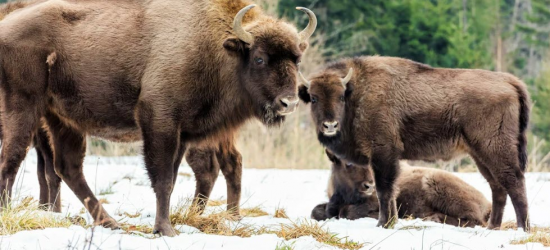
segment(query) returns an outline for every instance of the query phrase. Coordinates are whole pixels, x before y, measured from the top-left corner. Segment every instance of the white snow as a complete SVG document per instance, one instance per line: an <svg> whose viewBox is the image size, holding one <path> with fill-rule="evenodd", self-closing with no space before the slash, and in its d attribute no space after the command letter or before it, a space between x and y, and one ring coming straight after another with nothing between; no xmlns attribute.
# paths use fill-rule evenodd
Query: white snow
<svg viewBox="0 0 550 250"><path fill-rule="evenodd" d="M24 231L12 235L0 237L0 249L89 249L181 249L273 249L282 244L291 245L296 249L337 249L318 242L313 237L304 237L294 240L287 241L272 234L259 235L246 238L231 236L220 236L204 234L192 227L182 225L175 227L182 233L175 237L148 237L97 227L92 230L76 226L65 228L49 228L44 230ZM354 221L344 220L332 220L321 223L330 231L354 241L366 243L364 249L542 249L542 244L510 245L510 240L519 239L526 236L525 232L515 230L501 231L494 231L481 228L461 228L417 220L400 220L394 229L377 228L375 219L366 218ZM244 168L243 173L242 208L259 206L271 215L260 217L243 219L244 223L271 226L308 219L312 209L316 205L327 200L325 190L330 170L293 170L271 169L262 170ZM106 199L111 203L104 205L109 214L118 220L122 219L133 224L153 225L155 212L155 197L146 173L141 157L102 158L94 156L87 156L84 165L85 175L90 186L96 194L112 188L113 194L97 196ZM550 174L542 173L528 173L526 182L530 209L531 222L535 225L550 226L550 196L550 187L547 183L550 178ZM20 169L14 191L16 198L29 196L38 197L39 189L36 174L36 163L34 151L31 151ZM174 206L179 200L191 197L194 193L195 181L193 177L179 176L171 201ZM78 214L83 205L64 183L62 189L63 214ZM491 201L491 195L489 186L479 173L463 173L455 174L477 188ZM226 193L225 179L220 175L210 198L225 199ZM504 221L515 220L515 214L509 199L504 216ZM272 217L277 208L285 208L291 220ZM130 214L141 213L140 217L131 219L120 215L125 212ZM180 172L193 174L191 169L186 165L182 165Z"/></svg>

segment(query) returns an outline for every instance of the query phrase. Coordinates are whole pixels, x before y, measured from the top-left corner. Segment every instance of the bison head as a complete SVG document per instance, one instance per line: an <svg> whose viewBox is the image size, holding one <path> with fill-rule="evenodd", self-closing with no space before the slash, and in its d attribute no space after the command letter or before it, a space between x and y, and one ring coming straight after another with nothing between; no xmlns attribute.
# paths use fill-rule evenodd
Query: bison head
<svg viewBox="0 0 550 250"><path fill-rule="evenodd" d="M371 167L355 165L344 160L342 160L337 157L328 150L325 151L328 157L332 162L332 176L334 188L336 190L347 190L359 197L367 197L373 195L375 188L374 175Z"/></svg>
<svg viewBox="0 0 550 250"><path fill-rule="evenodd" d="M309 81L299 72L300 77L304 83L299 89L299 97L306 103L311 103L311 108L312 116L320 137L336 137L339 135L345 114L345 105L351 94L352 88L350 81L353 75L353 69L349 69L348 75L342 77L337 72L327 71Z"/></svg>
<svg viewBox="0 0 550 250"><path fill-rule="evenodd" d="M234 37L230 37L224 41L223 47L233 55L239 57L239 66L236 72L243 87L249 94L255 107L256 115L266 124L278 124L283 121L285 116L295 111L299 100L297 96L297 79L298 65L305 50L308 46L307 41L316 28L317 21L313 12L308 9L299 7L298 9L305 12L309 17L309 24L303 31L298 32L295 27L282 21L269 18L257 18L244 26L242 22L244 15L256 5L249 5L238 12L234 19L233 26Z"/></svg>

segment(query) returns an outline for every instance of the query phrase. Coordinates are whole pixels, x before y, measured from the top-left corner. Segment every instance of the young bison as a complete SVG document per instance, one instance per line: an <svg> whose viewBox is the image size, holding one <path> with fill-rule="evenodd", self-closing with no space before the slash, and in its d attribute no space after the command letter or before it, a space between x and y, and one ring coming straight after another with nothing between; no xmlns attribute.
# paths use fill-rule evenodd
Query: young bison
<svg viewBox="0 0 550 250"><path fill-rule="evenodd" d="M447 160L462 154L469 154L475 161L481 173L488 181L492 191L493 206L488 228L500 227L508 193L515 208L518 227L528 230L529 224L524 174L527 160L525 131L528 123L530 100L524 84L511 74L478 70L433 68L427 65L400 58L372 56L341 60L331 64L308 80L299 89L299 96L306 103L311 102L311 111L320 142L338 157L359 165L372 164L377 187L377 193L380 204L379 226L386 225L396 212L394 184L399 172L398 160Z"/></svg>
<svg viewBox="0 0 550 250"><path fill-rule="evenodd" d="M412 217L458 226L465 226L486 225L491 209L491 203L477 190L452 174L445 171L419 167L404 167L396 180L396 199L399 218ZM370 166L359 166L339 159L327 151L328 158L333 162L331 175L327 191L330 201L316 206L312 212L312 219L323 220L334 217L350 219L355 219L367 217L378 218L379 210L378 200L374 190L373 174Z"/></svg>

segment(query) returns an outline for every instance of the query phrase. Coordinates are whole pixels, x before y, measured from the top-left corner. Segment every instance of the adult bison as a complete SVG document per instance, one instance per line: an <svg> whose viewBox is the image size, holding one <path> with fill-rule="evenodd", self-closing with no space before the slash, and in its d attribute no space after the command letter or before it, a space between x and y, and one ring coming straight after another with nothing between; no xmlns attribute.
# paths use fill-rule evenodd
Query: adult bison
<svg viewBox="0 0 550 250"><path fill-rule="evenodd" d="M320 142L338 157L360 165L373 164L380 208L379 226L386 225L396 212L394 197L394 183L399 171L398 159L421 160L449 159L466 152L474 159L480 171L490 184L493 200L489 228L499 228L508 194L511 198L516 214L518 227L528 230L529 224L524 174L527 161L525 132L529 118L530 100L524 83L510 74L480 70L434 68L430 66L399 58L372 56L341 60L331 64L308 80L299 89L300 98L306 102L312 102L311 111Z"/></svg>
<svg viewBox="0 0 550 250"><path fill-rule="evenodd" d="M166 235L176 234L169 222L169 202L178 167L187 146L205 143L217 143L220 138L232 133L247 120L256 117L268 125L278 125L297 105L297 66L317 23L314 14L305 8L298 8L308 14L311 23L300 33L292 25L265 15L246 0L231 1L219 0L202 1L180 0L126 1L73 1L51 0L14 11L0 22L0 67L2 123L5 132L0 161L0 190L4 207L9 200L15 175L41 119L45 119L52 137L55 170L82 202L98 224L113 228L119 227L117 222L108 215L89 188L81 171L87 135L123 142L143 140L145 164L157 199L157 209L154 231Z"/></svg>
<svg viewBox="0 0 550 250"><path fill-rule="evenodd" d="M459 178L445 171L429 168L404 166L396 180L396 204L399 209L398 214L399 218L413 217L458 226L467 226L486 225L491 211L491 203L485 198L483 194ZM332 162L331 175L327 190L329 202L316 206L312 212L312 219L323 220L334 217L350 219L355 219L367 217L378 218L379 214L379 206L375 188L373 172L371 166L359 166L337 158L327 150L327 154Z"/></svg>

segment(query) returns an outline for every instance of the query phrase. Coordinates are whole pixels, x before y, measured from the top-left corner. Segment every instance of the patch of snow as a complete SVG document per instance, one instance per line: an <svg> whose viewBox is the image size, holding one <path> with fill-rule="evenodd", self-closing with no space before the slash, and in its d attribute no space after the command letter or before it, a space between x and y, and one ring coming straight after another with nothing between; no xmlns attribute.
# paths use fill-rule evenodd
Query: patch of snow
<svg viewBox="0 0 550 250"><path fill-rule="evenodd" d="M320 243L311 237L304 237L294 240L287 241L272 234L259 235L246 238L227 236L208 235L186 225L178 225L176 228L182 233L175 237L159 237L151 239L152 235L128 234L120 230L112 230L99 227L88 229L78 226L72 226L68 228L48 228L44 230L23 231L12 235L0 237L0 249L18 250L23 249L81 249L91 244L91 249L265 249L272 250L283 244L292 246L296 249L338 249L332 246ZM510 245L510 240L519 239L526 236L525 232L515 230L501 231L494 231L479 227L473 228L461 228L418 220L399 220L394 229L384 229L376 227L376 219L365 218L353 221L345 220L329 220L321 223L332 232L353 241L365 243L365 249L542 249L542 244ZM271 215L253 218L245 218L240 222L257 226L275 227L281 223L307 220L314 206L327 201L326 192L329 170L244 169L243 176L241 204L243 208L259 206ZM108 200L104 207L115 219L138 225L153 225L154 221L156 200L145 170L142 157L107 157L87 156L84 165L84 172L88 183L97 196ZM533 225L550 226L550 196L549 173L528 173L526 179L531 221ZM38 197L39 189L36 173L36 156L33 149L20 169L14 188L15 200L28 196ZM171 201L172 207L183 199L191 198L194 192L196 182L188 165L182 165L179 173L190 173L191 177L179 175ZM62 184L62 195L63 215L78 215L84 206L67 186ZM491 200L490 187L479 173L457 173L456 175L475 187ZM214 199L226 199L226 184L224 178L220 175L211 196ZM515 220L515 213L509 198L504 215L504 221ZM273 218L276 208L284 208L290 219ZM91 219L87 213L81 215L90 223ZM140 214L135 218L128 218L125 214Z"/></svg>

